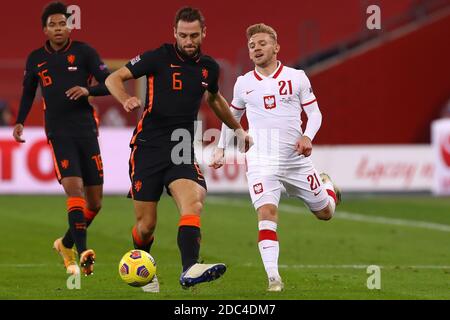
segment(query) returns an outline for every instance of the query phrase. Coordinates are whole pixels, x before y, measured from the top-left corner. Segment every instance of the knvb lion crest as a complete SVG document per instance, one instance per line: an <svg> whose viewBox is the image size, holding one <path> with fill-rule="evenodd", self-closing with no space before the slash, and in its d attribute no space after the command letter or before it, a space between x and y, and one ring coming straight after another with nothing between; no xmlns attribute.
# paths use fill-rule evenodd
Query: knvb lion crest
<svg viewBox="0 0 450 320"><path fill-rule="evenodd" d="M203 68L202 71L202 75L204 79L207 79L208 77L208 70L205 68Z"/></svg>
<svg viewBox="0 0 450 320"><path fill-rule="evenodd" d="M264 107L267 109L272 109L276 107L276 103L275 96L273 95L269 96L264 96Z"/></svg>
<svg viewBox="0 0 450 320"><path fill-rule="evenodd" d="M72 55L68 55L67 58L68 62L72 65L74 64L76 59L75 55L71 54Z"/></svg>
<svg viewBox="0 0 450 320"><path fill-rule="evenodd" d="M134 182L134 189L138 192L141 190L142 186L142 182L139 180L138 180Z"/></svg>
<svg viewBox="0 0 450 320"><path fill-rule="evenodd" d="M63 169L67 169L69 166L69 160L62 160L61 162L61 166Z"/></svg>

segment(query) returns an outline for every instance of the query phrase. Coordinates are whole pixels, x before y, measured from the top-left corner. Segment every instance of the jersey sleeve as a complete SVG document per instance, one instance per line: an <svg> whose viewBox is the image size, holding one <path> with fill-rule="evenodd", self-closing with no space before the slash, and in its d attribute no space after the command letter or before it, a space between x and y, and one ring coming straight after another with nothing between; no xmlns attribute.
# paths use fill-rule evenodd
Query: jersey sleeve
<svg viewBox="0 0 450 320"><path fill-rule="evenodd" d="M238 77L238 78L235 84L233 92L233 99L231 103L231 107L238 110L245 110L246 106L245 107L245 102L243 98L242 81L242 77Z"/></svg>
<svg viewBox="0 0 450 320"><path fill-rule="evenodd" d="M106 65L101 59L99 55L95 49L87 45L86 46L85 53L87 57L87 65L89 73L93 75L99 84L88 88L90 95L95 96L100 96L109 95L109 92L104 83L106 79L110 73Z"/></svg>
<svg viewBox="0 0 450 320"><path fill-rule="evenodd" d="M154 74L157 69L158 63L161 63L159 57L160 57L158 49L156 50L146 51L146 52L135 57L128 62L125 66L129 69L132 74L134 79L136 79L146 75Z"/></svg>
<svg viewBox="0 0 450 320"><path fill-rule="evenodd" d="M36 92L37 87L39 82L37 76L33 71L33 67L36 63L31 54L27 60L25 69L24 74L22 95L20 103L18 115L16 120L16 124L21 123L19 124L24 124L25 121L31 109Z"/></svg>
<svg viewBox="0 0 450 320"><path fill-rule="evenodd" d="M220 68L217 62L213 61L210 72L210 75L211 79L208 84L208 92L215 94L219 91L219 82L220 72Z"/></svg>
<svg viewBox="0 0 450 320"><path fill-rule="evenodd" d="M234 87L232 104L231 102L230 106L231 112L234 117L239 123L246 109L244 100L240 97L242 96L240 87L240 83L243 79L239 76ZM220 139L219 137L218 148L225 148L229 145L231 141L234 136L234 131L228 127L223 123L222 125Z"/></svg>
<svg viewBox="0 0 450 320"><path fill-rule="evenodd" d="M300 79L300 100L302 108L306 114L308 119L306 125L303 135L309 137L311 141L314 139L321 126L322 120L322 115L319 108L317 101L312 89L311 84L308 78L305 73L301 70Z"/></svg>
<svg viewBox="0 0 450 320"><path fill-rule="evenodd" d="M316 98L313 92L311 84L308 78L304 72L302 71L300 74L300 102L302 107L306 106L315 102L316 102Z"/></svg>

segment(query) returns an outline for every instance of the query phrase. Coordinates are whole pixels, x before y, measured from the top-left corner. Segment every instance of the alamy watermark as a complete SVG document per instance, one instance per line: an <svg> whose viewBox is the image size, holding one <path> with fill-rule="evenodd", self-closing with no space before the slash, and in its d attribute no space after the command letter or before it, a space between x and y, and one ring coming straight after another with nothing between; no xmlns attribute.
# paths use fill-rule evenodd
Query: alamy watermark
<svg viewBox="0 0 450 320"><path fill-rule="evenodd" d="M69 29L75 29L80 30L81 28L81 9L79 6L75 5L69 5L67 8L67 13L69 16L67 20L67 25Z"/></svg>
<svg viewBox="0 0 450 320"><path fill-rule="evenodd" d="M375 289L380 290L381 288L381 270L379 266L375 265L369 265L366 270L367 274L371 274L370 275L367 279L366 285L369 290L373 290Z"/></svg>
<svg viewBox="0 0 450 320"><path fill-rule="evenodd" d="M367 17L366 23L367 29L372 30L381 30L381 8L377 5L371 5L367 7L366 12L366 13L370 15Z"/></svg>
<svg viewBox="0 0 450 320"><path fill-rule="evenodd" d="M260 164L262 171L270 166L269 170L274 170L274 167L282 164L283 159L292 159L292 155L296 153L295 146L295 141L286 142L287 138L282 135L283 130L277 129L253 129L249 133L252 138L254 143L244 158L243 139L235 134L233 130L227 128L222 134L222 140L224 147L224 151L223 164L233 164L244 165L246 162L246 157L251 159L252 163ZM212 146L216 146L221 138L221 130L215 128L211 128L203 131L202 121L195 121L194 126L196 129L193 137L190 130L184 128L180 128L173 131L171 135L172 148L171 149L171 161L175 164L191 164L194 158L193 151L195 148L195 161L199 164L209 165L213 159L209 153L204 151ZM298 139L301 139L301 132L298 132Z"/></svg>
<svg viewBox="0 0 450 320"><path fill-rule="evenodd" d="M80 290L81 288L81 275L78 268L78 272L74 274L70 274L72 273L69 271L66 272L71 275L67 278L66 283L67 289L72 290L77 289L75 290Z"/></svg>

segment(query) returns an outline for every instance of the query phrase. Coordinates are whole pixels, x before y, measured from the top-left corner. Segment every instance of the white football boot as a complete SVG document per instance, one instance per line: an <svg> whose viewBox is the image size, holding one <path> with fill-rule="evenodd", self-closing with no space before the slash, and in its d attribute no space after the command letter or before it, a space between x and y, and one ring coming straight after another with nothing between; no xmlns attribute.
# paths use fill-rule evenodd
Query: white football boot
<svg viewBox="0 0 450 320"><path fill-rule="evenodd" d="M221 263L213 264L204 264L196 263L180 275L180 283L184 290L190 287L203 282L207 282L215 280L225 273L226 269L226 265Z"/></svg>
<svg viewBox="0 0 450 320"><path fill-rule="evenodd" d="M270 277L269 279L269 283L267 291L272 292L279 292L283 291L284 287L281 277L275 278L277 277Z"/></svg>
<svg viewBox="0 0 450 320"><path fill-rule="evenodd" d="M330 182L334 190L336 197L336 206L337 206L341 203L342 199L341 192L339 188L335 185L328 174L324 173L320 173L320 177L322 181L325 184Z"/></svg>
<svg viewBox="0 0 450 320"><path fill-rule="evenodd" d="M141 287L144 292L157 293L161 292L160 291L158 279L156 275L155 273L155 275L151 282L146 285Z"/></svg>

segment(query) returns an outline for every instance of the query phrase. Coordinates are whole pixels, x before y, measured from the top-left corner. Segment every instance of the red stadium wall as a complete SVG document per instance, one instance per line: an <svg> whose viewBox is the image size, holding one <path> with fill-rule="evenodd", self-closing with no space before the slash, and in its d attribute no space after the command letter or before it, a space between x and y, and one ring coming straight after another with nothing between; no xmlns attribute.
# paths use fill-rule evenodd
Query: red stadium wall
<svg viewBox="0 0 450 320"><path fill-rule="evenodd" d="M450 97L450 16L447 16L406 35L349 59L342 63L316 74L311 74L311 80L324 116L323 125L315 143L339 144L344 143L426 143L430 141L430 122L439 117L440 111Z"/></svg>
<svg viewBox="0 0 450 320"><path fill-rule="evenodd" d="M215 57L225 59L233 63L243 56L247 57L245 31L250 24L264 22L275 27L283 44L283 52L281 57L285 62L296 61L311 48L299 47L302 42L301 35L308 35L308 27L302 28L305 23L310 23L315 32L319 35L315 49L322 49L334 44L365 28L366 8L370 3L360 0L349 0L338 2L331 0L297 1L289 0L275 4L269 1L240 1L236 0L224 1L197 0L191 1L157 1L137 0L128 2L116 1L66 0L66 4L75 4L81 7L81 30L74 31L74 38L90 43L107 59L130 59L140 52L158 46L163 42L173 42L172 24L175 12L182 6L191 5L200 8L206 17L207 29L207 40L204 45L205 51ZM23 2L3 1L1 6L2 14L0 21L0 37L5 48L0 51L0 58L24 59L32 49L41 46L44 40L40 20L42 9L51 0L35 0ZM382 6L384 20L407 10L417 0L375 1Z"/></svg>
<svg viewBox="0 0 450 320"><path fill-rule="evenodd" d="M245 29L250 24L262 21L277 28L282 49L279 58L287 65L293 64L312 51L325 49L353 36L365 29L366 8L371 2L362 0L348 0L340 2L329 0L305 1L284 1L277 5L262 1L240 1L214 2L205 0L191 1L169 1L161 2L138 0L126 4L107 1L66 1L70 4L78 4L81 8L81 30L74 31L73 38L88 42L96 48L104 59L128 59L140 52L158 46L163 42L173 41L172 22L175 11L180 7L187 4L201 8L206 17L207 25L207 37L203 50L218 59L222 66L221 90L227 98L231 98L231 90L236 76L252 68L247 56ZM406 37L387 44L318 74L310 74L325 119L316 143L411 143L428 141L430 120L434 118L450 92L445 74L449 74L449 48L444 39L448 39L448 18L438 27L431 26ZM12 109L16 109L20 98L23 65L26 57L30 51L42 45L45 40L40 23L40 14L47 0L35 0L24 3L9 1L2 4L2 18L0 22L0 36L3 44L0 53L0 98L8 101ZM418 0L375 1L382 8L382 21L386 21L408 10ZM40 124L42 117L40 101L36 99L36 105L30 115L28 124ZM219 126L218 120L204 107L208 126ZM439 62L436 68L430 67L433 62Z"/></svg>

